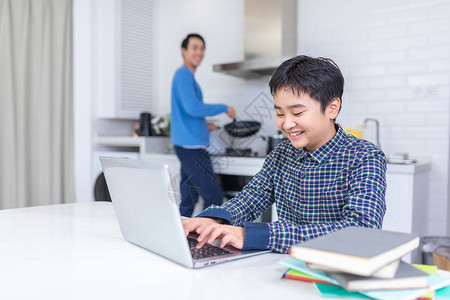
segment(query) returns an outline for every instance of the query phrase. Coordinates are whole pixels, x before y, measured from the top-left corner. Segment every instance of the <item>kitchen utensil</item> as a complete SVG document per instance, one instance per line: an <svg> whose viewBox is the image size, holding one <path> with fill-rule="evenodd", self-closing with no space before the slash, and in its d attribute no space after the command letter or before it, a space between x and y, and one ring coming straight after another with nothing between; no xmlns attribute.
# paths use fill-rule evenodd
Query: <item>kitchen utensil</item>
<svg viewBox="0 0 450 300"><path fill-rule="evenodd" d="M224 127L226 131L230 136L235 137L247 137L257 133L261 126L261 123L256 121L239 121L233 120L233 122L225 125Z"/></svg>
<svg viewBox="0 0 450 300"><path fill-rule="evenodd" d="M267 153L270 153L278 144L287 139L285 135L280 131L278 131L276 135L270 136L269 135L268 142Z"/></svg>
<svg viewBox="0 0 450 300"><path fill-rule="evenodd" d="M154 134L151 121L152 119L152 117L150 113L146 112L142 112L140 115L140 132L142 136L150 136L154 135Z"/></svg>

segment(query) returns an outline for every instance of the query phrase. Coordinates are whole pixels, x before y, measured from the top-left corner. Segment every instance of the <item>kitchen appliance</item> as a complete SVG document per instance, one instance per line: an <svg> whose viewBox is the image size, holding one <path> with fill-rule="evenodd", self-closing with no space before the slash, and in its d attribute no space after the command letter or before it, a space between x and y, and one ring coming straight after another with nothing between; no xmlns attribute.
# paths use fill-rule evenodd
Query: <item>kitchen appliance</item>
<svg viewBox="0 0 450 300"><path fill-rule="evenodd" d="M140 115L140 135L143 136L153 136L154 134L152 126L152 116L150 113L146 112L142 112Z"/></svg>
<svg viewBox="0 0 450 300"><path fill-rule="evenodd" d="M241 148L235 147L235 138L240 138L249 137L257 133L261 127L261 123L256 121L239 121L233 120L233 122L225 125L224 128L228 135L231 137L230 146L226 148L226 155L231 156L252 156L253 154L251 148Z"/></svg>
<svg viewBox="0 0 450 300"><path fill-rule="evenodd" d="M279 129L277 133L278 134L271 136L268 137L268 142L267 153L269 153L280 143L287 139L287 138Z"/></svg>
<svg viewBox="0 0 450 300"><path fill-rule="evenodd" d="M213 71L243 78L255 78L263 76L270 76L279 65L284 61L297 55L297 0L244 0L244 60L240 61L213 65Z"/></svg>

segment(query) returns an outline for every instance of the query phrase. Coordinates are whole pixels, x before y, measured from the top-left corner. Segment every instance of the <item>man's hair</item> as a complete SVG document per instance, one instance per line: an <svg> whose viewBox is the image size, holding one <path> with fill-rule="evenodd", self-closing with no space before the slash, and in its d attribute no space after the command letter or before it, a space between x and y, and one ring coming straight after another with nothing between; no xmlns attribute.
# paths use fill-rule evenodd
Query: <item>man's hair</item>
<svg viewBox="0 0 450 300"><path fill-rule="evenodd" d="M190 33L192 34L188 34L182 42L181 47L181 48L186 49L187 49L190 38L196 38L200 39L203 43L203 44L206 49L206 44L202 36L196 33Z"/></svg>
<svg viewBox="0 0 450 300"><path fill-rule="evenodd" d="M269 83L271 95L274 96L280 88L289 89L294 93L301 94L306 93L312 98L320 102L322 112L324 112L329 103L335 98L339 98L342 104L342 98L344 83L344 78L339 68L333 60L321 57L315 58L299 55L284 62L277 68Z"/></svg>

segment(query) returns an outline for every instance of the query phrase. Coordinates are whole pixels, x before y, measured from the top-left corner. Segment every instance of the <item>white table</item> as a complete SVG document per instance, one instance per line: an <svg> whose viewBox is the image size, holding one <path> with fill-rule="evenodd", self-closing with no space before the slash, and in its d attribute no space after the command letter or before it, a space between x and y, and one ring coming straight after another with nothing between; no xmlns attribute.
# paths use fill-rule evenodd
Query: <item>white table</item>
<svg viewBox="0 0 450 300"><path fill-rule="evenodd" d="M209 299L213 295L215 299L321 299L311 283L280 279L285 269L278 262L288 256L272 253L196 270L188 269L127 242L122 238L111 202L94 202L45 206L4 210L0 211L0 299L170 299Z"/></svg>

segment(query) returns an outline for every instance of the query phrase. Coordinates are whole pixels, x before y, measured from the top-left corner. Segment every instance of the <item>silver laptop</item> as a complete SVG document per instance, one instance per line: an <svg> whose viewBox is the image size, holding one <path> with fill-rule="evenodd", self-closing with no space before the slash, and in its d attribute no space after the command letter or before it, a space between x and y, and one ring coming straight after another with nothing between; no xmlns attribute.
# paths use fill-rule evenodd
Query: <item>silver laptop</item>
<svg viewBox="0 0 450 300"><path fill-rule="evenodd" d="M103 170L111 198L123 237L128 241L187 267L192 268L197 268L270 252L269 250L255 251L242 251L228 245L224 248L217 247L220 242L216 241L212 245L207 244L199 250L195 248L197 242L195 234L191 234L186 238L178 207L179 197L175 190L170 177L168 166L162 162L156 161L109 157L100 157Z"/></svg>

